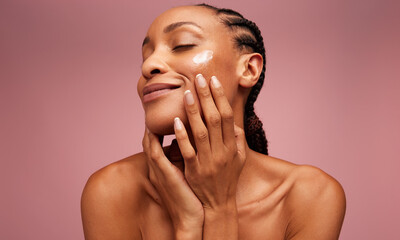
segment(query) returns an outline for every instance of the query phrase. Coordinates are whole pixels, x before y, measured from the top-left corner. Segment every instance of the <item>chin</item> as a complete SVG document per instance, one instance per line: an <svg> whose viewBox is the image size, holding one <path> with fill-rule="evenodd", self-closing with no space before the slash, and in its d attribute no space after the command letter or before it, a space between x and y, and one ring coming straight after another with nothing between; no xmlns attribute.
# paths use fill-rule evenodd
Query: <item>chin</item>
<svg viewBox="0 0 400 240"><path fill-rule="evenodd" d="M188 124L188 121L184 106L182 94L167 95L166 98L161 98L151 102L144 104L145 119L145 123L148 129L153 133L157 135L170 135L174 134L174 119L178 116L187 128Z"/></svg>
<svg viewBox="0 0 400 240"><path fill-rule="evenodd" d="M157 135L162 136L174 134L174 129L173 124L174 118L173 118L169 120L171 121L165 122L161 122L156 120L147 120L146 118L146 124L148 128L150 131L151 132Z"/></svg>
<svg viewBox="0 0 400 240"><path fill-rule="evenodd" d="M169 135L174 134L174 121L175 117L180 117L182 120L182 114L184 118L186 118L184 112L180 112L164 111L160 111L154 112L150 111L145 113L145 122L148 129L153 133L157 135Z"/></svg>

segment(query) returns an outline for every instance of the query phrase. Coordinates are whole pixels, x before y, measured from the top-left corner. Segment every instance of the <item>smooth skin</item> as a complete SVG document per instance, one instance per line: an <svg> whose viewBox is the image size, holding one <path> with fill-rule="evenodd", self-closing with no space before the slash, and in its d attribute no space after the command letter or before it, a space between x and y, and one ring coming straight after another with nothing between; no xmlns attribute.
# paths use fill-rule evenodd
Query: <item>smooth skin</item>
<svg viewBox="0 0 400 240"><path fill-rule="evenodd" d="M243 113L244 105L251 88L257 81L262 69L261 55L237 50L233 44L230 33L211 10L202 7L186 6L169 10L158 17L149 28L143 50L142 76L138 83L138 93L143 101L143 88L154 83L176 84L178 88L151 101L143 102L146 117L146 129L143 139L143 152L116 162L96 172L89 178L82 195L82 219L86 239L289 239L314 239L323 240L338 239L345 212L345 196L342 188L337 181L319 169L311 166L300 166L255 152L248 147L243 130ZM162 135L175 133L183 160L171 161L165 155L167 148L162 148ZM203 50L212 50L215 54L208 65L197 65L190 59ZM170 31L164 31L175 23L175 28ZM177 24L183 22L191 22L197 24Z"/></svg>

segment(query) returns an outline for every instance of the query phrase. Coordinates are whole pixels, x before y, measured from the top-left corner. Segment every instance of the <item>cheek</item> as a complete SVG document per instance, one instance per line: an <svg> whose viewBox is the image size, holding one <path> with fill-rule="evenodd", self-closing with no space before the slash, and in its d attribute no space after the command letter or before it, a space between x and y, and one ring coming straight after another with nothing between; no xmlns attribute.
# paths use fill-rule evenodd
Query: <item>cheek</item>
<svg viewBox="0 0 400 240"><path fill-rule="evenodd" d="M176 59L172 62L174 62L174 68L176 71L181 73L185 75L192 81L197 74L200 73L204 74L205 71L208 72L208 69L215 64L213 64L214 52L211 50L206 49L199 52L191 53L184 57L184 59Z"/></svg>
<svg viewBox="0 0 400 240"><path fill-rule="evenodd" d="M219 79L223 86L227 96L231 101L231 97L234 96L237 89L237 85L235 88L236 67L233 60L234 58L231 52L218 51L214 51L206 49L196 53L187 56L183 62L181 58L178 64L173 67L176 71L184 75L189 78L190 82L186 87L186 89L194 90L194 80L196 75L200 73L205 77L209 83L211 76L215 76Z"/></svg>
<svg viewBox="0 0 400 240"><path fill-rule="evenodd" d="M191 63L193 64L193 68L191 68L196 70L196 74L201 73L208 79L214 75L220 79L225 77L229 78L233 76L235 67L232 60L231 56L228 55L232 52L226 53L223 51L218 51L214 52L211 50L205 50L193 56Z"/></svg>
<svg viewBox="0 0 400 240"><path fill-rule="evenodd" d="M224 89L225 94L231 103L233 97L236 93L238 85L238 81L236 67L235 63L229 55L225 54L217 54L215 53L212 60L208 62L202 67L201 72L209 82L211 76L216 76L221 83Z"/></svg>

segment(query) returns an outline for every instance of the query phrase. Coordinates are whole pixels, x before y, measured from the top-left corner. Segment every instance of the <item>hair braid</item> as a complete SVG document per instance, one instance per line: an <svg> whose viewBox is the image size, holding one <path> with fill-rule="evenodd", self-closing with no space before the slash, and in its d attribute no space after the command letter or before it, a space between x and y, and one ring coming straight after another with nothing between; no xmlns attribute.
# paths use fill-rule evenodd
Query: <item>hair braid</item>
<svg viewBox="0 0 400 240"><path fill-rule="evenodd" d="M245 105L244 122L244 129L247 142L250 148L255 151L269 155L268 154L268 142L266 138L262 123L254 111L254 104L263 85L265 76L265 49L263 39L261 32L255 23L245 18L239 13L233 10L224 8L219 8L206 4L198 4L197 6L205 7L216 11L217 15L222 15L221 18L222 22L233 31L235 32L234 39L236 46L240 49L246 49L261 54L263 61L263 66L262 71L256 84L252 88Z"/></svg>

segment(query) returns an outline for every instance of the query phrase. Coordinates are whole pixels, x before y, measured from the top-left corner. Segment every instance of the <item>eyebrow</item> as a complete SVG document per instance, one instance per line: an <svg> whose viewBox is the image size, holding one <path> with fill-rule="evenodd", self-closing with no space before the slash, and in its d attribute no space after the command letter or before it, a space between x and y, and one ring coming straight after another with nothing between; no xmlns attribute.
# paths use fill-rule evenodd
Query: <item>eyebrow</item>
<svg viewBox="0 0 400 240"><path fill-rule="evenodd" d="M170 32L183 25L191 25L196 27L202 29L199 25L193 22L178 22L170 24L164 28L163 32L166 33Z"/></svg>
<svg viewBox="0 0 400 240"><path fill-rule="evenodd" d="M183 21L185 22L178 22L170 24L164 28L163 32L166 33L168 33L174 30L179 27L183 26L184 25L191 25L196 27L200 29L203 29L199 25L193 22ZM145 37L142 44L142 47L150 41L150 39L149 37Z"/></svg>

